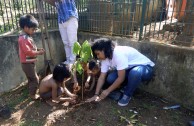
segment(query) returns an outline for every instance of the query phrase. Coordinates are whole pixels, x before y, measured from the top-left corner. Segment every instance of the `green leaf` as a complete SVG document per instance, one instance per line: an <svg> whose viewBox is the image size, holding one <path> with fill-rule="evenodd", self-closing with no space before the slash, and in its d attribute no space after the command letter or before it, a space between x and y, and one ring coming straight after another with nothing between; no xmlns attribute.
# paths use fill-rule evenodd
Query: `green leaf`
<svg viewBox="0 0 194 126"><path fill-rule="evenodd" d="M83 60L85 62L86 62L91 58L93 57L91 49L91 47L88 41L86 40L82 45L80 56Z"/></svg>
<svg viewBox="0 0 194 126"><path fill-rule="evenodd" d="M76 65L76 69L80 75L82 74L83 70L82 66L80 62L77 62Z"/></svg>
<svg viewBox="0 0 194 126"><path fill-rule="evenodd" d="M73 46L73 52L75 55L79 55L81 49L81 45L77 42L75 42Z"/></svg>

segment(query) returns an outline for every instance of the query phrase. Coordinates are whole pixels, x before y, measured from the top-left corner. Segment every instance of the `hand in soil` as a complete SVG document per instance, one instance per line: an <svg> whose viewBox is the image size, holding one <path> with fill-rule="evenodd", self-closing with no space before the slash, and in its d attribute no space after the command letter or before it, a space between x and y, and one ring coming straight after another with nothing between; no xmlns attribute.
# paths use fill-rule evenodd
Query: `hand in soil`
<svg viewBox="0 0 194 126"><path fill-rule="evenodd" d="M90 86L88 82L85 82L85 88L89 88L89 86Z"/></svg>
<svg viewBox="0 0 194 126"><path fill-rule="evenodd" d="M82 88L79 86L77 86L73 89L73 93L76 94L77 94L77 92Z"/></svg>
<svg viewBox="0 0 194 126"><path fill-rule="evenodd" d="M98 97L100 96L94 95L93 97L86 100L86 102L98 101L102 100Z"/></svg>

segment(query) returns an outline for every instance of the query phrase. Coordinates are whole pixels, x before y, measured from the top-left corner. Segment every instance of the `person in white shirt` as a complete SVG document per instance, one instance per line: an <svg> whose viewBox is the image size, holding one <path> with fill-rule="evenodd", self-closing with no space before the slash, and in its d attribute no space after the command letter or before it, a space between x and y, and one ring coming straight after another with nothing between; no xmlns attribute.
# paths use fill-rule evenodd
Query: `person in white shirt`
<svg viewBox="0 0 194 126"><path fill-rule="evenodd" d="M94 58L100 59L101 63L101 73L97 83L95 94L92 98L87 99L87 102L95 101L99 101L107 97L112 92L117 89L124 86L124 90L122 98L118 100L118 105L123 106L127 106L135 90L140 84L143 81L148 81L152 78L153 74L153 68L155 64L148 58L135 49L131 47L127 46L115 46L111 39L102 38L100 39L95 40L91 48L93 52ZM107 87L107 88L100 93L102 87ZM124 81L128 83L123 83Z"/></svg>

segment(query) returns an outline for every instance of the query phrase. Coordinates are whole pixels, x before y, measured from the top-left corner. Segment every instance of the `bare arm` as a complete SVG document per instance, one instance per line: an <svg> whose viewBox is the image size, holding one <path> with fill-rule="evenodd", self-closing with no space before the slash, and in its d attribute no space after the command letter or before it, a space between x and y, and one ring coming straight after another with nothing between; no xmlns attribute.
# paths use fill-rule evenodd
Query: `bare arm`
<svg viewBox="0 0 194 126"><path fill-rule="evenodd" d="M118 77L110 87L107 87L109 88L105 90L101 93L100 98L101 99L102 99L106 98L109 94L109 93L113 91L121 85L125 78L125 70L118 70Z"/></svg>
<svg viewBox="0 0 194 126"><path fill-rule="evenodd" d="M74 71L73 74L73 81L74 83L73 88L76 89L79 84L78 83L76 71Z"/></svg>
<svg viewBox="0 0 194 126"><path fill-rule="evenodd" d="M52 100L59 101L59 98L57 96L57 88L59 88L55 85L53 86L52 87Z"/></svg>
<svg viewBox="0 0 194 126"><path fill-rule="evenodd" d="M76 97L78 95L72 94L65 86L64 88L64 92L70 97Z"/></svg>
<svg viewBox="0 0 194 126"><path fill-rule="evenodd" d="M90 91L94 88L96 81L96 80L95 76L92 76L92 82L91 86L89 90Z"/></svg>
<svg viewBox="0 0 194 126"><path fill-rule="evenodd" d="M63 98L65 97L58 97L57 94L57 90L58 88L55 84L52 88L52 101L53 99L55 103L56 102L63 101L61 102L66 101L71 101L75 99L76 98L69 97Z"/></svg>
<svg viewBox="0 0 194 126"><path fill-rule="evenodd" d="M101 73L97 83L96 92L95 90L95 95L91 98L86 101L89 102L94 101L99 100L97 99L101 89L105 81L105 80L107 73Z"/></svg>
<svg viewBox="0 0 194 126"><path fill-rule="evenodd" d="M87 79L85 83L85 88L89 88L89 83L91 79L91 75L89 73Z"/></svg>
<svg viewBox="0 0 194 126"><path fill-rule="evenodd" d="M55 6L55 0L42 0L49 4L53 6Z"/></svg>

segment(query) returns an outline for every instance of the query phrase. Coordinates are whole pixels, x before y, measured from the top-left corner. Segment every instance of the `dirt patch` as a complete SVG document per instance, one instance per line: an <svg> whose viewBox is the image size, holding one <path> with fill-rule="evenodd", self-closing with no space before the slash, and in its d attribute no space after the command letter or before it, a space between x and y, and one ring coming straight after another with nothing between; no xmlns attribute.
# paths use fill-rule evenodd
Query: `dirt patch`
<svg viewBox="0 0 194 126"><path fill-rule="evenodd" d="M127 107L118 107L117 102L108 98L98 103L84 103L80 98L78 99L78 103L74 105L64 106L60 103L58 106L52 107L44 102L40 101L32 101L28 96L28 92L25 86L15 91L7 93L1 96L1 98L11 109L12 113L10 118L6 119L0 118L0 125L3 126L15 125L26 126L41 126L45 125L48 126L52 125L63 126L124 126L128 125L143 126L179 126L188 125L188 121L194 120L194 112L188 110L188 109L181 107L173 109L166 110L162 108L166 106L171 106L176 104L154 96L148 93L141 91L137 91ZM84 95L84 100L92 96L93 92L91 92Z"/></svg>

